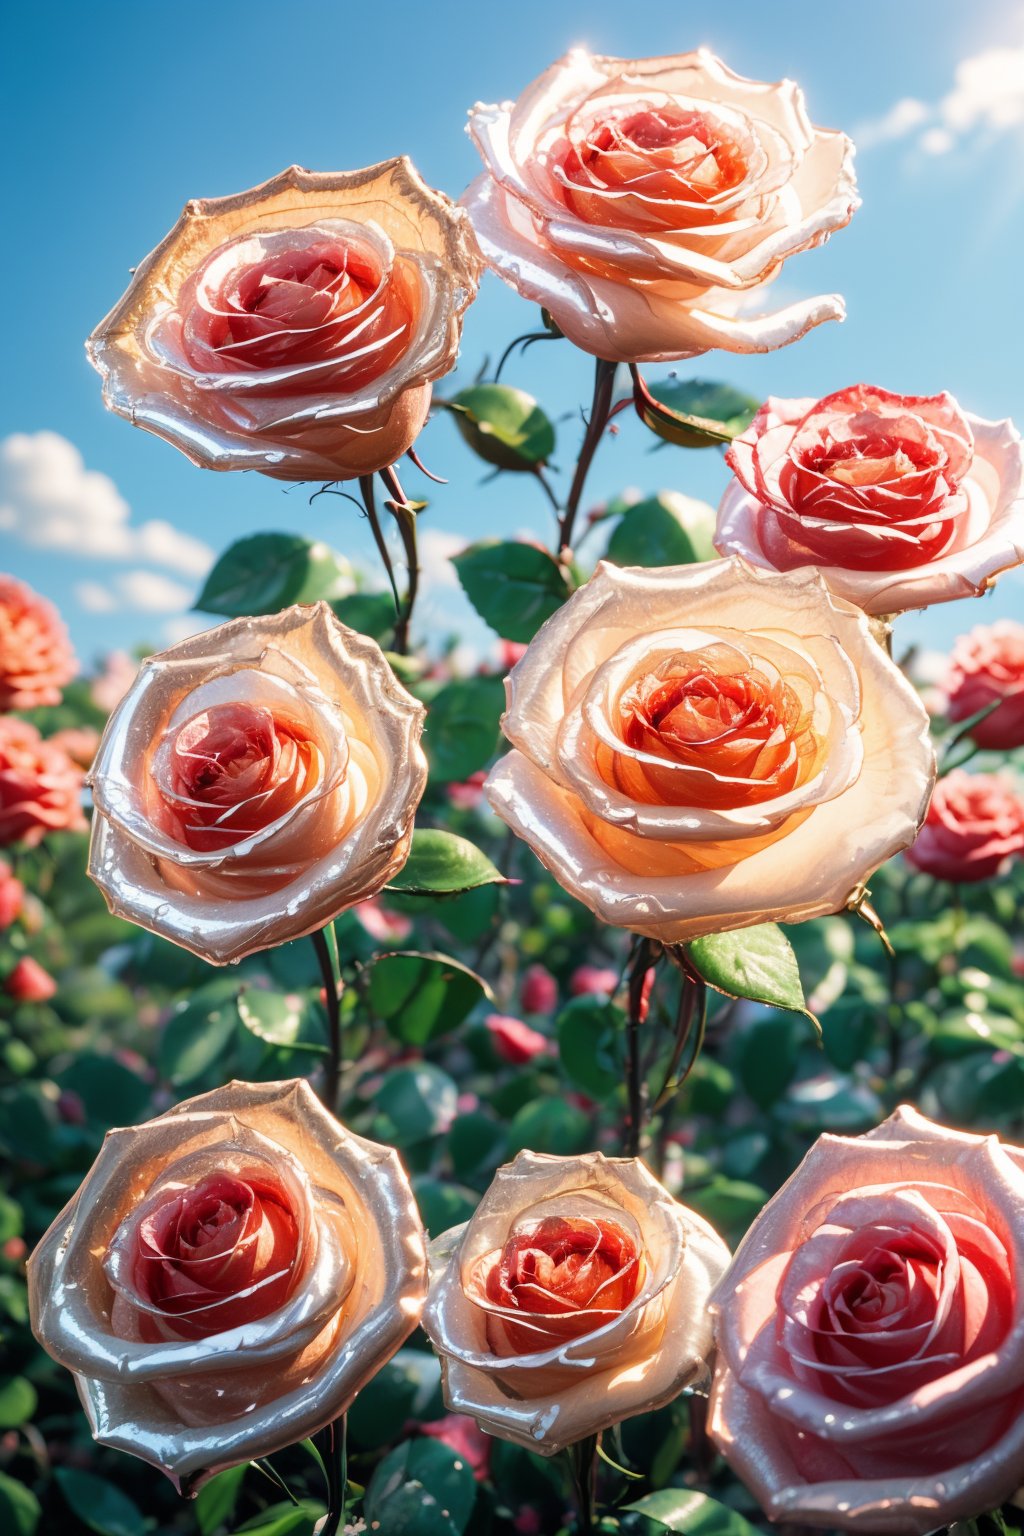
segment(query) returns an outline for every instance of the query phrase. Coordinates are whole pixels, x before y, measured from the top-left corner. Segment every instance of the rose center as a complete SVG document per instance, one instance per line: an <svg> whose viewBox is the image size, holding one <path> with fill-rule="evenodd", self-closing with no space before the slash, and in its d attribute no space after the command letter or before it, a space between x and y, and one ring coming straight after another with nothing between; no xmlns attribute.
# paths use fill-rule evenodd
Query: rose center
<svg viewBox="0 0 1024 1536"><path fill-rule="evenodd" d="M487 1299L501 1308L552 1318L591 1313L616 1315L632 1300L639 1286L641 1267L637 1245L622 1227L610 1220L551 1217L515 1228L487 1273L485 1285ZM523 1348L545 1347L523 1337L517 1330L516 1341ZM600 1326L600 1318L593 1319L592 1326Z"/></svg>

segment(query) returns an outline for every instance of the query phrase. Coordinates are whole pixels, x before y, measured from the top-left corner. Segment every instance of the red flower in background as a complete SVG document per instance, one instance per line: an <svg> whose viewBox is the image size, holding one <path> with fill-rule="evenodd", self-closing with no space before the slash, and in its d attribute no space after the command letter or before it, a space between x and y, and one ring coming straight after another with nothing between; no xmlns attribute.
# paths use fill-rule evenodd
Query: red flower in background
<svg viewBox="0 0 1024 1536"><path fill-rule="evenodd" d="M949 719L959 723L994 703L999 706L970 729L970 737L983 749L1010 750L1024 745L1024 625L1003 619L990 626L979 626L958 639L952 651L946 685Z"/></svg>
<svg viewBox="0 0 1024 1536"><path fill-rule="evenodd" d="M42 738L34 726L15 718L0 718L0 846L19 842L36 846L48 832L60 830L85 830L87 825L80 802L84 774L62 748Z"/></svg>
<svg viewBox="0 0 1024 1536"><path fill-rule="evenodd" d="M0 711L25 709L60 703L62 687L76 675L78 666L66 629L54 605L13 576L0 574Z"/></svg>
<svg viewBox="0 0 1024 1536"><path fill-rule="evenodd" d="M957 769L937 782L921 831L904 856L917 869L938 878L958 883L978 882L997 876L1012 857L1024 851L1024 800L1005 779L992 775L972 774Z"/></svg>

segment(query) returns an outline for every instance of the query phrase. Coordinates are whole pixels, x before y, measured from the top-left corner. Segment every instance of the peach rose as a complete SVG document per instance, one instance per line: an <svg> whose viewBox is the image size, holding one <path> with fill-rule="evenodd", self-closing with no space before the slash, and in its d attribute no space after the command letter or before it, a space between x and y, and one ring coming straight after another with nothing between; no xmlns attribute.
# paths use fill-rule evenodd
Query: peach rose
<svg viewBox="0 0 1024 1536"><path fill-rule="evenodd" d="M404 156L358 171L320 174L292 167L266 183L234 196L189 202L173 230L136 270L127 292L88 340L89 357L102 375L107 406L176 445L198 466L215 469L255 469L284 480L331 480L367 474L390 465L410 448L428 415L432 382L455 366L463 312L475 295L481 264L467 219L446 197L426 186Z"/></svg>
<svg viewBox="0 0 1024 1536"><path fill-rule="evenodd" d="M547 1455L626 1418L659 1407L705 1375L710 1339L707 1297L730 1259L724 1243L702 1219L673 1200L639 1159L608 1159L599 1153L560 1158L524 1151L498 1172L470 1222L439 1237L430 1247L432 1279L423 1325L442 1360L445 1402L453 1412L471 1415L485 1431Z"/></svg>
<svg viewBox="0 0 1024 1536"><path fill-rule="evenodd" d="M0 573L0 711L19 710L60 703L62 687L77 674L78 666L66 629L54 605L13 576Z"/></svg>
<svg viewBox="0 0 1024 1536"><path fill-rule="evenodd" d="M530 845L563 886L605 921L668 944L773 920L799 921L841 909L883 861L914 839L935 771L926 712L911 687L872 637L865 615L834 595L813 569L780 577L732 559L678 567L632 570L601 562L594 576L544 625L507 681L508 709L502 728L515 749L492 769L486 790L494 811Z"/></svg>
<svg viewBox="0 0 1024 1536"><path fill-rule="evenodd" d="M982 749L1005 751L1024 746L1024 625L1008 620L1001 620L990 626L977 626L969 634L958 639L952 651L945 687L948 698L948 714L951 721L959 723L992 704L998 706L971 728L970 737Z"/></svg>
<svg viewBox="0 0 1024 1536"><path fill-rule="evenodd" d="M954 883L971 883L991 879L1004 872L1011 859L1024 851L1024 798L1011 783L996 775L973 774L956 769L936 783L920 833L904 856L917 870Z"/></svg>
<svg viewBox="0 0 1024 1536"><path fill-rule="evenodd" d="M419 744L425 710L397 682L377 643L339 624L326 603L293 606L272 617L231 620L148 659L108 723L91 774L95 811L89 871L114 911L219 965L308 933L379 891L404 863L426 777L426 762Z"/></svg>
<svg viewBox="0 0 1024 1536"><path fill-rule="evenodd" d="M1019 436L1010 421L989 422L963 412L951 396L902 396L861 383L819 400L769 398L745 433L733 440L725 457L737 476L728 486L719 509L715 545L721 553L741 555L756 565L786 571L810 565L819 567L834 590L872 614L886 614L982 593L999 572L1024 561L1024 454Z"/></svg>
<svg viewBox="0 0 1024 1536"><path fill-rule="evenodd" d="M346 1409L358 1391L403 1343L418 1321L426 1289L426 1260L421 1219L396 1151L350 1133L321 1106L305 1081L255 1084L235 1083L180 1104L147 1124L109 1132L92 1170L35 1249L28 1266L32 1330L46 1351L73 1372L96 1440L152 1462L186 1492L220 1468L272 1453L321 1429Z"/></svg>
<svg viewBox="0 0 1024 1536"><path fill-rule="evenodd" d="M774 1521L917 1536L998 1505L1024 1482L1024 1297L1021 1211L1024 1207L1024 1150L984 1137L947 1130L904 1105L879 1128L853 1139L822 1135L788 1182L757 1217L712 1298L718 1347L708 1426L713 1440Z"/></svg>
<svg viewBox="0 0 1024 1536"><path fill-rule="evenodd" d="M751 315L747 307L791 255L820 244L849 221L858 204L849 139L810 124L800 90L790 80L771 85L737 76L707 50L643 61L596 57L578 48L548 69L514 102L474 107L468 127L487 168L464 195L486 262L524 296L545 307L566 336L584 350L609 361L634 362L688 358L716 348L742 353L767 351L798 339L824 320L844 318L843 302L836 294L796 303L771 315Z"/></svg>
<svg viewBox="0 0 1024 1536"><path fill-rule="evenodd" d="M36 846L47 833L60 830L84 831L88 826L80 803L85 776L63 749L44 739L33 725L14 717L0 717L0 846L21 842L30 847Z"/></svg>
<svg viewBox="0 0 1024 1536"><path fill-rule="evenodd" d="M48 739L53 745L61 747L75 763L86 770L91 766L100 742L100 732L90 725L77 727L67 727L56 732Z"/></svg>

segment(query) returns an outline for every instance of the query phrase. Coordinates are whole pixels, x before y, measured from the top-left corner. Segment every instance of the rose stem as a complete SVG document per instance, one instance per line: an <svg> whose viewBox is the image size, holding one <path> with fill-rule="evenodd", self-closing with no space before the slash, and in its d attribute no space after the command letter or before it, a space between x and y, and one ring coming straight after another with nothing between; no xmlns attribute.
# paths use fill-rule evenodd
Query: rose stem
<svg viewBox="0 0 1024 1536"><path fill-rule="evenodd" d="M648 1097L647 1085L640 1061L640 1028L646 1011L643 1002L644 983L658 956L658 949L649 939L641 938L636 941L630 962L628 981L627 1068L628 1122L625 1151L626 1157L639 1157L642 1149Z"/></svg>
<svg viewBox="0 0 1024 1536"><path fill-rule="evenodd" d="M393 564L380 523L376 507L373 475L359 477L359 485L367 517L379 552L385 567L395 603L396 613L401 614L401 603Z"/></svg>
<svg viewBox="0 0 1024 1536"><path fill-rule="evenodd" d="M311 937L323 980L328 1031L328 1057L321 1099L331 1114L336 1114L343 1056L340 1010L340 984L337 943L331 922L322 929L314 931Z"/></svg>
<svg viewBox="0 0 1024 1536"><path fill-rule="evenodd" d="M320 1436L321 1450L328 1481L328 1508L324 1523L317 1536L337 1536L344 1519L347 1484L347 1417L344 1413L327 1426Z"/></svg>
<svg viewBox="0 0 1024 1536"><path fill-rule="evenodd" d="M398 478L395 466L379 471L381 480L392 498L387 504L397 523L407 562L408 580L405 604L400 610L394 633L394 650L401 655L407 654L409 642L409 627L418 591L419 573L417 538L416 511L408 501Z"/></svg>
<svg viewBox="0 0 1024 1536"><path fill-rule="evenodd" d="M587 475L595 453L610 418L613 399L616 364L599 358L595 362L594 388L591 409L565 508L558 525L558 547L556 553L561 556L570 550L575 521L579 508Z"/></svg>
<svg viewBox="0 0 1024 1536"><path fill-rule="evenodd" d="M596 1529L596 1484L598 1435L591 1435L569 1446L570 1463L578 1510L577 1536L592 1536Z"/></svg>

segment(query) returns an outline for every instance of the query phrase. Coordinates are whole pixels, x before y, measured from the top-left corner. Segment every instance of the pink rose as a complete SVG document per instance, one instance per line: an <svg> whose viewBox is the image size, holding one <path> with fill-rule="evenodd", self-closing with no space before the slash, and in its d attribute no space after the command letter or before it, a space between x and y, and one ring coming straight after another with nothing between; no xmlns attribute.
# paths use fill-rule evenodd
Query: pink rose
<svg viewBox="0 0 1024 1536"><path fill-rule="evenodd" d="M262 185L230 197L189 202L174 229L136 269L128 290L88 341L89 356L103 377L107 406L174 444L203 468L253 469L284 480L332 480L374 472L392 463L410 448L428 415L432 382L455 366L463 312L475 295L481 262L464 214L422 181L409 159L400 158L358 171L320 174L292 167Z"/></svg>
<svg viewBox="0 0 1024 1536"><path fill-rule="evenodd" d="M25 709L60 703L62 687L76 675L78 666L66 629L55 607L24 583L9 575L0 574L0 711Z"/></svg>
<svg viewBox="0 0 1024 1536"><path fill-rule="evenodd" d="M920 832L915 842L905 851L905 857L915 868L937 878L963 884L990 879L1001 873L1011 858L1024 850L1024 800L1005 780L993 775L972 774L956 769L937 782Z"/></svg>
<svg viewBox="0 0 1024 1536"><path fill-rule="evenodd" d="M481 1481L486 1479L489 1473L492 1442L490 1437L480 1430L472 1418L459 1414L446 1414L441 1420L418 1425L423 1434L446 1445L459 1456L471 1470L476 1480Z"/></svg>
<svg viewBox="0 0 1024 1536"><path fill-rule="evenodd" d="M112 711L128 691L139 670L139 663L123 651L112 651L105 657L102 670L93 680L90 686L90 698L97 708L107 713Z"/></svg>
<svg viewBox="0 0 1024 1536"><path fill-rule="evenodd" d="M38 1002L47 1000L57 992L57 984L49 974L36 960L29 956L23 956L4 980L4 989L11 997L20 1002Z"/></svg>
<svg viewBox="0 0 1024 1536"><path fill-rule="evenodd" d="M52 745L61 747L74 762L84 769L88 769L92 763L100 742L100 733L93 727L83 726L81 727L68 727L56 732L48 738Z"/></svg>
<svg viewBox="0 0 1024 1536"><path fill-rule="evenodd" d="M14 876L8 864L0 859L0 931L10 927L20 914L24 897L24 888L21 881Z"/></svg>
<svg viewBox="0 0 1024 1536"><path fill-rule="evenodd" d="M737 478L729 484L719 508L715 545L722 554L738 554L753 564L782 571L810 565L819 567L833 590L873 614L886 614L982 593L998 573L1024 560L1024 457L1019 436L1010 421L989 422L962 412L952 396L901 396L860 383L820 400L769 398L745 433L735 439L725 455Z"/></svg>
<svg viewBox="0 0 1024 1536"><path fill-rule="evenodd" d="M771 85L737 76L707 50L643 61L596 57L578 48L546 70L516 101L474 107L468 127L487 169L463 194L487 263L524 296L545 307L565 335L580 348L606 360L632 362L692 357L713 348L745 353L770 350L793 341L824 320L843 318L843 303L835 294L800 302L768 316L749 313L749 300L780 271L786 257L823 243L858 207L850 141L842 134L812 126L799 88L790 80Z"/></svg>
<svg viewBox="0 0 1024 1536"><path fill-rule="evenodd" d="M520 990L520 1002L523 1009L527 1014L548 1014L553 1013L558 1003L558 985L554 976L542 965L537 964L527 967L522 979Z"/></svg>
<svg viewBox="0 0 1024 1536"><path fill-rule="evenodd" d="M513 1065L526 1064L538 1057L551 1052L551 1043L546 1036L515 1017L492 1014L485 1021L497 1053L503 1060Z"/></svg>
<svg viewBox="0 0 1024 1536"><path fill-rule="evenodd" d="M0 846L21 841L30 847L36 846L48 832L59 830L86 831L87 825L80 802L84 776L64 750L43 739L33 725L12 717L2 717L0 721Z"/></svg>
<svg viewBox="0 0 1024 1536"><path fill-rule="evenodd" d="M599 995L613 995L618 989L620 982L620 975L615 969L583 965L574 970L569 983L569 991L572 996Z"/></svg>
<svg viewBox="0 0 1024 1536"><path fill-rule="evenodd" d="M1024 1481L1024 1418L1020 1413L1024 1363L1024 1297L1021 1211L1024 1207L1024 1150L933 1124L905 1106L877 1129L854 1139L823 1135L756 1220L711 1299L719 1346L708 1421L712 1439L773 1520L917 1536L1000 1504Z"/></svg>
<svg viewBox="0 0 1024 1536"><path fill-rule="evenodd" d="M962 721L999 700L998 707L970 730L971 737L980 748L1003 751L1024 746L1024 625L1002 619L991 626L979 626L957 640L952 653L946 684L949 719L954 722Z"/></svg>

